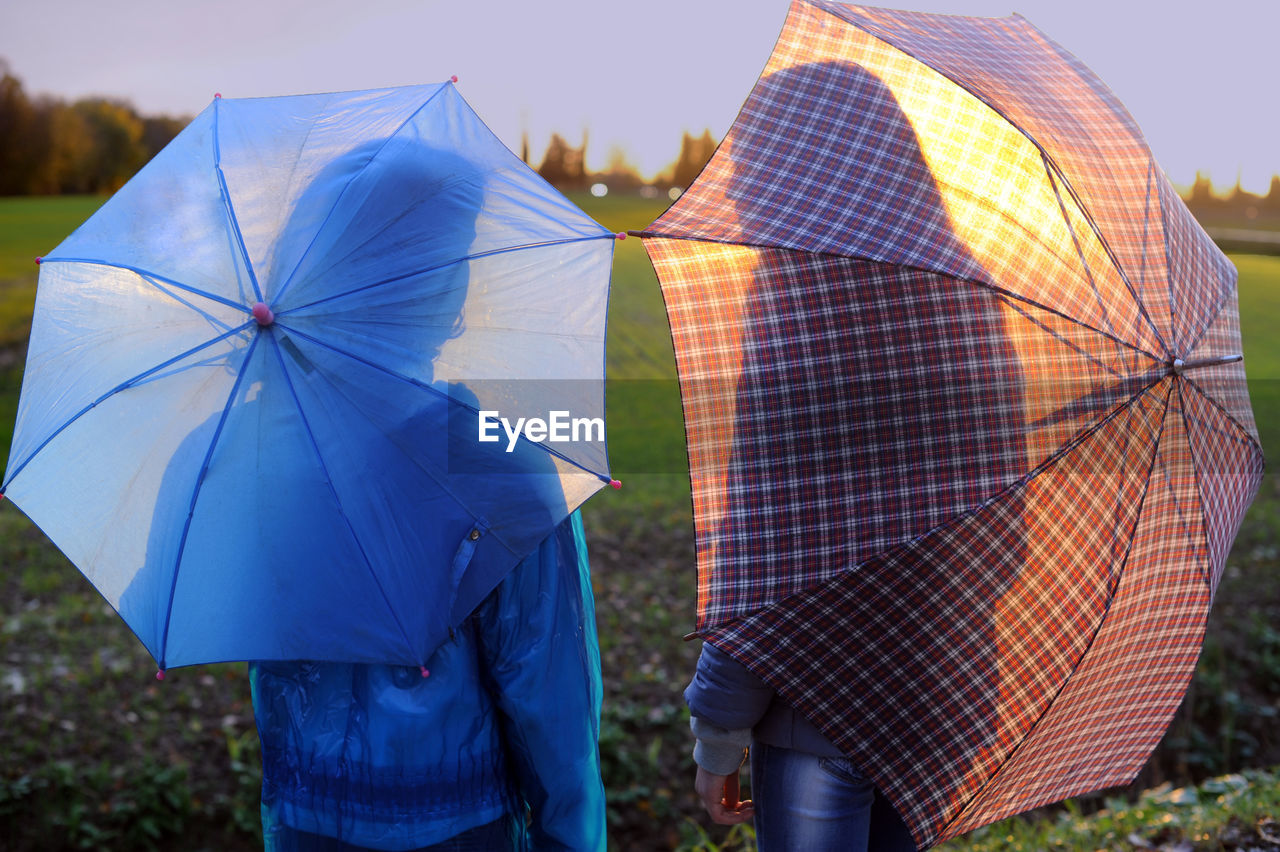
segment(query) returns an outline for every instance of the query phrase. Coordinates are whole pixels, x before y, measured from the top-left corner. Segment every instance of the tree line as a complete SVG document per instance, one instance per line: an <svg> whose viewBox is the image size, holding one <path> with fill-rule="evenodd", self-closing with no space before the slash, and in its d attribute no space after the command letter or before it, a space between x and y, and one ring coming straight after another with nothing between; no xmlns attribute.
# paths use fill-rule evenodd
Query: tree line
<svg viewBox="0 0 1280 852"><path fill-rule="evenodd" d="M72 193L109 193L115 191L177 134L190 118L140 115L127 101L92 96L71 102L48 96L29 96L4 60L0 58L0 195L34 195Z"/></svg>
<svg viewBox="0 0 1280 852"><path fill-rule="evenodd" d="M140 115L128 101L101 97L82 98L71 102L45 95L29 96L4 59L0 57L0 195L103 194L114 192L171 140L190 120L190 117ZM582 190L601 182L612 192L635 192L646 186L684 188L690 185L717 148L717 141L708 129L698 136L684 131L676 159L650 181L641 177L618 146L610 150L604 170L593 172L586 167L587 133L576 147L554 132L539 164L531 162L527 135L522 141L521 158L552 184L563 190ZM1254 195L1243 190L1238 184L1223 197L1214 193L1207 177L1199 174L1185 197L1194 212L1224 214L1242 210L1247 216L1280 217L1280 176L1273 177L1267 195Z"/></svg>
<svg viewBox="0 0 1280 852"><path fill-rule="evenodd" d="M1227 215L1242 216L1247 220L1261 217L1269 219L1280 218L1280 175L1272 175L1267 194L1259 195L1244 190L1238 178L1233 187L1222 195L1215 193L1208 177L1198 171L1193 184L1184 196L1189 207L1198 218Z"/></svg>
<svg viewBox="0 0 1280 852"><path fill-rule="evenodd" d="M71 101L45 95L30 96L4 59L0 57L0 195L103 194L114 192L171 140L190 120L190 116L142 115L128 101L94 96ZM552 184L564 190L580 190L601 182L614 192L635 192L645 185L688 187L717 146L708 129L698 137L685 132L676 160L652 181L643 180L619 147L610 150L605 169L593 173L586 165L587 136L575 147L559 134L554 134L539 164L530 161L527 136L522 147L522 158Z"/></svg>
<svg viewBox="0 0 1280 852"><path fill-rule="evenodd" d="M142 115L127 101L100 96L68 101L45 95L30 96L4 59L0 57L0 196L43 196L47 194L115 192L189 123L189 116ZM685 132L676 160L652 180L642 179L619 146L612 149L603 170L591 171L586 164L586 132L576 147L555 132L539 164L529 160L529 139L525 138L520 156L551 183L562 189L584 189L601 182L612 192L634 192L646 185L687 188L717 147L708 129L699 137Z"/></svg>
<svg viewBox="0 0 1280 852"><path fill-rule="evenodd" d="M582 143L575 148L559 134L554 132L540 164L535 165L530 159L527 135L522 143L522 158L550 183L563 190L580 190L596 183L603 183L612 192L634 192L647 185L665 188L674 187L685 188L692 183L716 149L717 143L708 128L699 137L684 131L677 158L650 181L643 179L628 161L622 149L617 146L610 150L603 171L591 172L586 166L587 135L584 131Z"/></svg>

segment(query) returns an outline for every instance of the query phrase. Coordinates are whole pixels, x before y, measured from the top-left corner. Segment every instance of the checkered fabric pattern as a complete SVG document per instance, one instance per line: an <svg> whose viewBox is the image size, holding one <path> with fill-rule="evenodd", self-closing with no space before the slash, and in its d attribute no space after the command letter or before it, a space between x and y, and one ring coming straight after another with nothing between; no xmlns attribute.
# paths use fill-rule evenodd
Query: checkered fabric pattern
<svg viewBox="0 0 1280 852"><path fill-rule="evenodd" d="M1240 363L1204 364L1240 352L1234 269L1197 225L1159 170L1128 113L1092 73L1024 20L934 16L795 0L774 55L703 175L644 233L645 244L661 281L675 343L689 446L698 555L698 630L767 680L872 775L926 846L1025 809L1131 779L1157 743L1185 691L1228 549L1261 478L1262 458Z"/></svg>

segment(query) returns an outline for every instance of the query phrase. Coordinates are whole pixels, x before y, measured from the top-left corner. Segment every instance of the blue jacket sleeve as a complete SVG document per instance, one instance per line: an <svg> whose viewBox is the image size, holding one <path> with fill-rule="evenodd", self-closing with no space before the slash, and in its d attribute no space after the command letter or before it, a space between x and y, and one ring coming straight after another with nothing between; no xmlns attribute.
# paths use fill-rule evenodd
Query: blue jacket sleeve
<svg viewBox="0 0 1280 852"><path fill-rule="evenodd" d="M600 772L598 741L602 689L594 607L580 516L575 512L509 575L477 611L481 653L502 718L502 728L522 793L532 812L530 839L535 850L605 850L605 798Z"/></svg>
<svg viewBox="0 0 1280 852"><path fill-rule="evenodd" d="M704 642L692 681L685 691L685 698L691 712L691 727L695 736L694 759L698 766L718 775L734 774L742 763L752 737L752 729L766 713L774 696L774 691L743 666L709 643Z"/></svg>
<svg viewBox="0 0 1280 852"><path fill-rule="evenodd" d="M730 656L708 643L704 642L692 681L683 693L692 715L727 729L753 728L765 714L774 696L774 690Z"/></svg>

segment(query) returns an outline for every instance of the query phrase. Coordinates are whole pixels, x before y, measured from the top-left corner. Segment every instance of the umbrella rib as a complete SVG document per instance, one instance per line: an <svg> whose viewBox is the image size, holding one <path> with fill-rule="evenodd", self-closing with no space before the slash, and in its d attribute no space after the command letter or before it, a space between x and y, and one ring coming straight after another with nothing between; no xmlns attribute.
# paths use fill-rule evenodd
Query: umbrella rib
<svg viewBox="0 0 1280 852"><path fill-rule="evenodd" d="M415 378L407 376L349 352L337 348L294 327L283 325L277 322L278 325L308 341L337 354L356 361L370 368L425 391L432 393L454 405L462 407L478 415L479 409L467 403L463 402L436 388ZM544 442L530 442L521 431L516 438L533 444L533 446L607 483L611 481L610 476L596 472L549 446Z"/></svg>
<svg viewBox="0 0 1280 852"><path fill-rule="evenodd" d="M1261 448L1230 413L1192 381L1187 380L1199 396L1221 412L1229 421L1243 432L1247 443L1253 445L1261 455ZM1200 459L1197 454L1194 442L1188 441L1188 447L1192 456L1193 466L1197 481L1197 493L1204 493L1200 486L1202 481ZM1210 544L1208 539L1210 525L1205 501L1201 500L1201 523L1205 539L1204 543L1206 554L1210 552ZM1201 575L1212 597L1215 593L1207 560L1201 571ZM1227 437L1235 437L1223 434L1217 429L1213 430ZM1185 405L1183 409L1185 417Z"/></svg>
<svg viewBox="0 0 1280 852"><path fill-rule="evenodd" d="M234 400L237 396L252 357L261 335L254 335L236 377L203 460L193 488L174 563L174 567L165 614L165 621L160 643L159 668L163 671L165 667L165 659L176 588L196 504L214 451L220 438Z"/></svg>
<svg viewBox="0 0 1280 852"><path fill-rule="evenodd" d="M1205 319L1203 326L1193 331L1194 339L1186 340L1182 355L1188 355L1193 351L1210 329L1230 298L1238 290L1237 283L1233 280L1231 286L1222 288L1214 305L1210 310L1204 312ZM1172 278L1169 282L1170 319L1171 327L1176 332L1176 325L1173 320L1174 316L1174 292ZM1168 255L1170 250L1169 241L1165 240L1166 262L1169 269L1173 267Z"/></svg>
<svg viewBox="0 0 1280 852"><path fill-rule="evenodd" d="M1195 336L1194 340L1187 340L1184 345L1169 351L1184 356L1191 352L1207 332L1221 311L1230 295L1235 290L1234 286L1221 291L1213 308L1204 312L1203 316L1207 318L1203 326L1197 330L1193 329ZM1175 304L1177 296L1172 276L1170 274L1167 281L1170 316L1170 328L1177 344L1177 325L1175 318L1181 306ZM1167 270L1173 270L1173 261L1171 255L1172 248L1170 240L1166 238L1163 242ZM1157 184L1157 190L1163 202L1163 184ZM1163 204L1162 206L1162 226L1167 234L1168 226L1163 217Z"/></svg>
<svg viewBox="0 0 1280 852"><path fill-rule="evenodd" d="M359 552L367 570L385 604L411 655L415 652L414 646L391 601L376 572L360 538L356 533L343 506L341 498L333 484L329 471L282 354L280 345L273 334L271 340L272 347L285 379L285 382L313 450L322 470L326 484L347 529Z"/></svg>
<svg viewBox="0 0 1280 852"><path fill-rule="evenodd" d="M1147 310L1143 301L1138 295L1126 271L1078 195L1057 164L1039 144L1022 130L1026 137L1040 150L1047 171L1063 212L1067 228L1075 240L1075 234L1066 215L1059 188L1059 182L1071 197L1080 213L1085 220L1131 295L1139 313L1146 321L1152 332L1168 352L1172 351ZM1015 123L1009 122L1012 126L1017 127Z"/></svg>
<svg viewBox="0 0 1280 852"><path fill-rule="evenodd" d="M95 407L110 397L140 383L145 379L176 363L181 361L200 351L216 344L248 328L250 323L245 323L163 362L123 382L107 391L73 415L54 431L19 464L8 477L5 483L5 487L51 442L60 434Z"/></svg>
<svg viewBox="0 0 1280 852"><path fill-rule="evenodd" d="M1215 306L1204 314L1209 318L1199 330L1195 339L1187 344L1186 350L1188 354L1195 350L1209 330L1232 296L1237 293L1238 288L1233 282L1232 286L1222 290Z"/></svg>
<svg viewBox="0 0 1280 852"><path fill-rule="evenodd" d="M430 267L405 273L358 287L358 288L329 296L278 312L276 316L281 317L333 301L360 294L372 289L396 283L463 263L496 255L529 249L535 249L603 239L615 239L614 234L608 233L591 236L567 238L536 243L524 244L493 249L468 255Z"/></svg>
<svg viewBox="0 0 1280 852"><path fill-rule="evenodd" d="M1142 303L1136 296L1127 275L1092 216L1082 203L1075 190L1041 143L982 93L973 89L955 76L917 56L912 52L888 39L852 22L846 22L912 59L943 77L985 105L1020 133L1040 152L1042 157L1050 166L1051 173L1056 172L1105 252L1134 297L1140 311L1160 341L1167 347L1167 343L1159 333Z"/></svg>
<svg viewBox="0 0 1280 852"><path fill-rule="evenodd" d="M1126 400L1118 404L1115 408L1099 421L1073 438L1050 455L1025 476L1016 483L1014 487L1024 484L1039 475L1045 469L1065 456L1081 443L1107 424L1135 402L1139 398L1152 390L1168 377L1161 375L1143 386Z"/></svg>
<svg viewBox="0 0 1280 852"><path fill-rule="evenodd" d="M999 775L1001 770L1010 763L1018 752L1048 715L1077 672L1095 643L1105 624L1130 557L1137 529L1150 488L1152 478L1165 430L1165 425L1172 393L1172 389L1165 394L1164 415L1161 419L1161 427L1153 446L1142 495L1134 515L1133 525L1129 534L1124 557L1111 585L1105 607L1097 626L1072 668L1066 675L1052 698L1048 700L1043 711L1029 727L1019 742L973 794L939 832L938 836L943 836L978 801ZM1152 385L1140 393L1144 394L1156 385Z"/></svg>
<svg viewBox="0 0 1280 852"><path fill-rule="evenodd" d="M1220 411L1220 413L1238 428L1245 438L1256 450L1262 456L1264 452L1259 442L1239 420L1236 416L1217 400L1208 394L1202 386L1194 379L1184 374L1182 379L1189 384L1209 403Z"/></svg>
<svg viewBox="0 0 1280 852"><path fill-rule="evenodd" d="M1005 299L1010 308L1021 315L1029 322L1037 326L1049 336L1093 363L1106 372L1117 378L1124 379L1124 374L1110 365L1103 362L1099 357L1075 344L1058 332L1050 328L1039 319L1033 316L1021 306L1015 302Z"/></svg>
<svg viewBox="0 0 1280 852"><path fill-rule="evenodd" d="M1203 539L1202 543L1206 557L1204 561L1197 566L1200 578L1208 589L1212 600L1214 592L1209 565L1210 544L1209 539L1209 523L1205 501L1201 498L1199 517ZM1189 439L1190 429L1188 428L1187 448L1192 460L1192 470L1196 479L1196 494L1203 495L1200 470L1194 442ZM1185 421L1187 416L1182 388L1178 387L1177 391L1179 395L1179 407Z"/></svg>
<svg viewBox="0 0 1280 852"><path fill-rule="evenodd" d="M359 363L388 374L454 403L469 408L471 408L434 388L387 370L355 356L351 356ZM466 505L435 472L419 464L418 468L431 478L433 482L459 506L466 510ZM298 330L282 326L287 330L311 342L328 349L338 354L348 355ZM488 533L509 550L513 549L505 539L491 528Z"/></svg>
<svg viewBox="0 0 1280 852"><path fill-rule="evenodd" d="M317 241L340 204L350 186L361 176L391 141L450 84L443 83L433 92L411 113L403 121L382 143L369 157L363 166L349 178L335 199L324 219L317 228L307 246L271 301L278 304L295 279L295 275L309 256Z"/></svg>
<svg viewBox="0 0 1280 852"><path fill-rule="evenodd" d="M1192 536L1188 525L1186 513L1181 502L1174 500L1174 507L1180 531L1184 538L1191 540ZM1181 402L1183 395L1183 389L1179 386L1176 390L1179 399L1178 406L1179 411L1183 413L1183 420L1185 424L1185 412L1182 408ZM1198 572L1205 584L1209 586L1210 580L1205 571L1204 565L1200 565ZM1172 490L1174 486L1170 479L1167 470L1164 475L1165 487ZM1198 471L1195 471L1193 457L1193 469L1198 479ZM1208 551L1206 538L1205 544L1206 554ZM1203 523L1203 513L1201 519Z"/></svg>
<svg viewBox="0 0 1280 852"><path fill-rule="evenodd" d="M930 535L961 518L968 517L977 511L999 500L1016 489L1024 487L1073 450L1097 431L1105 426L1140 397L1147 393L1166 378L1162 375L1139 389L1126 400L1118 404L1103 418L1062 445L1029 471L977 505L922 532L903 539L892 545L885 552L901 547Z"/></svg>
<svg viewBox="0 0 1280 852"><path fill-rule="evenodd" d="M236 309L240 311L248 312L245 306L219 295L202 290L148 270L130 265L101 259L72 257L43 258L42 265L63 262L103 266L125 270L136 274L158 289L164 290L154 283L159 281L181 290Z"/></svg>
<svg viewBox="0 0 1280 852"><path fill-rule="evenodd" d="M1070 315L1061 310L988 282L956 276L925 267L868 258L780 246L773 246L734 240L729 240L698 236L675 235L647 230L626 232L630 235L642 238L702 242L768 251L781 251L799 254L808 257L831 258L842 260L857 260L904 269L911 269L946 278L972 286L982 288L1062 318L1071 323L1162 364L1166 362L1166 358Z"/></svg>
<svg viewBox="0 0 1280 852"><path fill-rule="evenodd" d="M1146 384L1124 401L1118 404L1100 420L1065 443L1029 471L980 503L920 533L906 537L888 546L884 553L896 552L914 542L931 535L960 519L969 517L983 508L1003 498L1010 493L1025 486L1111 421L1140 397L1148 393L1165 379L1163 375Z"/></svg>
<svg viewBox="0 0 1280 852"><path fill-rule="evenodd" d="M232 326L215 316L207 310L198 306L195 302L176 293L157 279L142 273L141 277L159 291L174 301L202 317L212 326L225 330L231 328ZM244 306L238 306L240 310L244 310Z"/></svg>
<svg viewBox="0 0 1280 852"><path fill-rule="evenodd" d="M1056 167L1041 148L1042 162L1062 215L1063 224L1070 236L1078 258L1086 274L1089 285L1103 311L1103 318L1110 324L1109 312L1099 290L1091 267L1086 259L1078 237L1072 225L1069 212L1060 190ZM1168 343L1164 340L1137 294L1127 276L1121 268L1105 243L1101 243L1106 251L1137 308L1158 340L1168 351ZM1072 196L1077 208L1083 213L1083 208L1073 192ZM1101 242L1101 237L1094 228L1095 233ZM1144 240L1144 259L1145 257L1145 238ZM1144 230L1146 226L1144 218Z"/></svg>
<svg viewBox="0 0 1280 852"><path fill-rule="evenodd" d="M230 196L229 190L221 164L221 155L219 133L219 119L221 99L217 98L214 102L213 123L212 129L214 156L214 165L222 200L230 220L231 228L256 297L259 302L263 300L262 292L244 242L242 232Z"/></svg>
<svg viewBox="0 0 1280 852"><path fill-rule="evenodd" d="M1023 222L1005 217L1005 223L1015 226L1019 234L1023 235L1028 241L1034 242L1047 254L1065 266L1070 266L1068 259L1070 253L1061 253L1053 246L1046 244L1032 228ZM961 183L954 183L935 176L935 180L941 185L945 184L951 193L964 196L972 203L980 205L990 214L1003 215L998 205L993 204L988 196L975 192ZM1094 283L1091 269L1084 263L1080 245L1073 232L1071 234L1075 253L1085 271L1085 276L1096 294L1097 289ZM1059 208L1062 209L1062 199L1058 197Z"/></svg>
<svg viewBox="0 0 1280 852"><path fill-rule="evenodd" d="M1161 247L1164 256L1169 305L1169 330L1175 344L1178 335L1174 307L1174 290L1171 272L1173 268L1170 243L1163 207L1163 192L1161 185L1156 183L1157 202L1160 206L1161 228L1164 237ZM1153 157L1148 164L1147 182L1143 221L1142 248L1142 272L1145 281L1148 259L1148 233L1151 222L1150 209L1152 177L1155 166ZM1178 354L1169 348L1170 355Z"/></svg>

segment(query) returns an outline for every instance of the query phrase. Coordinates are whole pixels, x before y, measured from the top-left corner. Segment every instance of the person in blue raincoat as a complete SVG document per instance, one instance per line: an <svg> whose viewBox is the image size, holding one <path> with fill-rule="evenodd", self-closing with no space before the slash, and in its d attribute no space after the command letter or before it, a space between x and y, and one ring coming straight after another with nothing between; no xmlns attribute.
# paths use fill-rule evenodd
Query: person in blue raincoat
<svg viewBox="0 0 1280 852"><path fill-rule="evenodd" d="M581 519L575 511L518 563L426 663L428 678L416 667L301 661L252 663L250 681L263 758L262 816L265 848L271 852L350 849L407 850L483 849L604 850L605 810L597 746L602 688L594 612ZM454 187L438 211L441 227L455 228L468 243L481 196L479 175L472 199L457 191L458 171L469 168L463 159L425 148L406 161L377 164L387 175L367 204L380 203L379 195L420 191L445 171ZM466 286L466 264L456 264L457 281L439 288L442 299L453 299L460 319ZM447 394L455 399L466 390L450 387Z"/></svg>
<svg viewBox="0 0 1280 852"><path fill-rule="evenodd" d="M340 849L529 849L585 850L604 849L604 796L596 750L600 704L599 661L582 526L577 512L519 564L427 664L431 676L423 678L417 668L333 663L255 663L250 668L255 713L262 742L264 843L273 852Z"/></svg>

